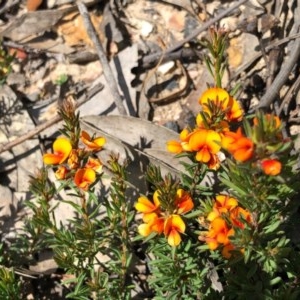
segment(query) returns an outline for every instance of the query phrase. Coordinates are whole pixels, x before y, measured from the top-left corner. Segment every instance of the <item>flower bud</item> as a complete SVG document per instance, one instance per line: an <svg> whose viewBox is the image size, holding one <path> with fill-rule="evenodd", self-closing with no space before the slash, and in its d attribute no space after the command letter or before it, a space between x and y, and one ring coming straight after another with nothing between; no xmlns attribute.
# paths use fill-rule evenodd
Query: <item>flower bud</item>
<svg viewBox="0 0 300 300"><path fill-rule="evenodd" d="M281 162L275 159L266 159L261 162L261 166L263 171L266 175L275 176L279 174L280 174L282 166Z"/></svg>

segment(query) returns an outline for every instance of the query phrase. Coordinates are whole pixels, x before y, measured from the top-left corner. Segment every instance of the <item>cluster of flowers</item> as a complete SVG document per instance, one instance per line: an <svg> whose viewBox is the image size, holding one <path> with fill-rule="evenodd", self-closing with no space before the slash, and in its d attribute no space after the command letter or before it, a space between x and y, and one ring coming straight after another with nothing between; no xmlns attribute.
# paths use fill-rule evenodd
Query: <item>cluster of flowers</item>
<svg viewBox="0 0 300 300"><path fill-rule="evenodd" d="M177 154L184 152L191 153L198 162L206 164L211 169L217 170L220 166L220 158L224 156L221 151L225 150L238 162L257 161L257 165L268 175L278 175L281 171L281 163L277 159L273 157L282 144L281 125L279 118L277 116L269 115L262 116L262 119L254 118L252 130L247 137L245 136L240 126L236 131L231 131L230 125L235 122L240 122L243 118L243 111L238 102L223 89L215 87L205 91L199 100L202 110L197 116L196 121L197 126L193 129L184 129L180 134L180 141L169 141L167 144L168 151ZM274 145L273 149L270 145Z"/></svg>
<svg viewBox="0 0 300 300"><path fill-rule="evenodd" d="M144 196L140 197L135 205L136 211L143 213L142 219L144 223L138 226L138 230L139 234L145 237L149 235L153 232L159 234L163 233L167 238L169 245L176 246L180 244L181 240L180 233L185 233L186 226L181 216L179 216L188 212L193 209L194 205L193 201L189 193L182 189L178 189L175 196L172 201L169 205L162 205L160 198L160 194L158 190L155 191L153 195L153 202Z"/></svg>
<svg viewBox="0 0 300 300"><path fill-rule="evenodd" d="M233 132L231 128L233 123L237 124L243 120L243 111L238 102L225 90L214 86L203 93L199 100L202 110L197 116L195 128L182 130L180 134L180 141L172 140L167 143L168 151L176 154L185 153L194 161L205 164L211 169L216 170L221 166L221 160L226 157L225 153L229 154L238 164L248 163L255 172L263 173L269 176L275 176L280 174L282 166L277 157L284 147L285 142L281 133L281 124L279 118L275 116L261 113L254 117L251 126L248 120L244 120L244 126ZM153 203L145 197L140 197L135 207L137 211L143 213L143 222L138 229L141 236L148 236L151 232L164 233L168 238L168 243L173 246L177 246L181 241L180 233L185 232L185 225L179 214L185 213L193 209L193 202L187 192L178 190L174 211L163 211L158 196L158 192L154 192ZM245 223L251 224L251 213L239 206L237 200L229 196L219 195L216 199L212 211L206 219L210 222L208 232L199 238L207 243L210 249L214 250L222 246L222 252L225 257L230 257L230 251L234 249L234 245L230 241L230 236L235 236L235 228L244 229Z"/></svg>
<svg viewBox="0 0 300 300"><path fill-rule="evenodd" d="M196 121L197 126L193 129L184 129L180 134L180 142L172 140L167 143L167 148L170 152L178 154L184 152L190 152L195 154L195 159L199 162L207 164L210 169L218 169L220 165L220 161L219 154L224 142L223 142L225 134L229 131L229 126L231 122L241 121L243 115L243 111L240 107L236 99L232 97L223 89L215 87L205 91L199 100L202 110L197 116ZM239 150L243 153L244 144L239 146Z"/></svg>
<svg viewBox="0 0 300 300"><path fill-rule="evenodd" d="M96 172L101 172L102 168L102 162L97 158L93 157L94 153L101 150L106 141L104 137L92 137L85 131L81 131L80 138L85 147L81 148L77 147L73 148L70 140L64 137L60 137L55 140L53 144L53 153L46 153L43 157L44 164L49 165L59 165L55 173L56 178L60 180L73 179L76 186L82 190L87 191L91 185L96 181Z"/></svg>
<svg viewBox="0 0 300 300"><path fill-rule="evenodd" d="M207 244L210 250L214 250L222 246L222 255L226 258L230 258L232 254L231 251L235 249L235 247L230 240L230 237L233 237L235 233L235 228L245 229L245 224L251 224L251 214L246 210L239 206L238 205L238 201L234 198L227 195L217 195L215 199L213 204L212 211L208 215L206 220L210 222L208 231L199 237L200 240L204 240Z"/></svg>

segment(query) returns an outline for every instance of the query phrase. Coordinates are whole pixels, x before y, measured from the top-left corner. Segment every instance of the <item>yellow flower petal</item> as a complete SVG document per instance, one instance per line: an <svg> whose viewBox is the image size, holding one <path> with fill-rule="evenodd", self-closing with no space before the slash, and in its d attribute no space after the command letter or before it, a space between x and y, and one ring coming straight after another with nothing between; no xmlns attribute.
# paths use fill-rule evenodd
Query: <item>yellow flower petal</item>
<svg viewBox="0 0 300 300"><path fill-rule="evenodd" d="M275 176L281 173L282 166L281 162L275 159L265 159L261 162L261 166L263 171L266 175Z"/></svg>
<svg viewBox="0 0 300 300"><path fill-rule="evenodd" d="M167 240L169 245L173 247L175 247L179 245L181 241L181 237L179 233L175 230L174 229L169 233L168 238Z"/></svg>
<svg viewBox="0 0 300 300"><path fill-rule="evenodd" d="M176 194L177 194L176 200L175 201L177 208L177 213L180 214L186 213L193 209L194 205L193 201L189 193L182 189L178 189Z"/></svg>
<svg viewBox="0 0 300 300"><path fill-rule="evenodd" d="M138 198L138 202L135 205L135 209L140 212L145 213L150 213L156 210L157 208L157 206L151 201L146 197L143 196Z"/></svg>
<svg viewBox="0 0 300 300"><path fill-rule="evenodd" d="M206 241L207 244L210 250L214 250L218 248L219 244L216 240L211 238L207 238Z"/></svg>
<svg viewBox="0 0 300 300"><path fill-rule="evenodd" d="M219 212L214 210L215 211L212 211L208 214L207 219L207 220L211 222L215 219L220 216L220 213Z"/></svg>
<svg viewBox="0 0 300 300"><path fill-rule="evenodd" d="M142 218L144 223L153 223L158 217L157 213L155 212L152 212L148 213L144 213Z"/></svg>
<svg viewBox="0 0 300 300"><path fill-rule="evenodd" d="M198 151L205 147L210 153L215 154L220 151L221 147L221 136L216 132L212 130L200 129L199 129L192 134L190 138L189 143L190 146L193 151Z"/></svg>
<svg viewBox="0 0 300 300"><path fill-rule="evenodd" d="M232 209L238 205L238 203L236 199L227 195L217 195L216 198L217 203L216 204L217 209L223 208L223 206L226 210L230 210Z"/></svg>
<svg viewBox="0 0 300 300"><path fill-rule="evenodd" d="M215 154L220 151L221 147L221 135L216 132L212 130L209 130L207 135L206 142L206 143L209 148L211 153L214 154Z"/></svg>
<svg viewBox="0 0 300 300"><path fill-rule="evenodd" d="M98 137L92 140L90 136L87 132L83 130L81 133L81 139L84 144L88 147L93 150L101 150L106 141L107 140L103 137Z"/></svg>
<svg viewBox="0 0 300 300"><path fill-rule="evenodd" d="M87 163L86 162L85 168L90 168L96 171L97 172L101 172L103 166L101 162L98 158L89 157Z"/></svg>
<svg viewBox="0 0 300 300"><path fill-rule="evenodd" d="M190 133L188 129L183 129L180 134L180 140L182 141L186 141L187 140Z"/></svg>
<svg viewBox="0 0 300 300"><path fill-rule="evenodd" d="M87 168L83 168L85 169L78 169L75 174L74 179L75 184L80 188L86 191L89 188L90 184L94 183L96 179L96 173L93 169Z"/></svg>
<svg viewBox="0 0 300 300"><path fill-rule="evenodd" d="M54 154L50 153L48 153L43 155L43 160L44 164L49 165L55 165L60 164L61 160L62 162L63 155Z"/></svg>
<svg viewBox="0 0 300 300"><path fill-rule="evenodd" d="M204 110L205 108L205 104L208 104L209 101L211 101L220 106L224 109L226 109L228 105L230 98L229 94L223 89L221 88L214 87L208 89L204 92L199 100L199 103L204 106Z"/></svg>
<svg viewBox="0 0 300 300"><path fill-rule="evenodd" d="M167 237L171 231L171 230L175 230L179 232L184 233L186 227L184 222L180 216L178 215L171 215L165 220L164 227L164 233Z"/></svg>
<svg viewBox="0 0 300 300"><path fill-rule="evenodd" d="M151 232L151 228L149 224L145 223L146 224L142 224L138 226L138 233L143 236L145 237L149 235Z"/></svg>
<svg viewBox="0 0 300 300"><path fill-rule="evenodd" d="M230 109L227 114L227 119L230 121L241 121L241 120L243 116L243 111L240 106L238 102L233 98L232 99L232 104Z"/></svg>
<svg viewBox="0 0 300 300"><path fill-rule="evenodd" d="M195 157L197 161L205 163L208 163L209 162L211 158L211 154L208 150L208 149L203 147L200 151L197 152L196 157Z"/></svg>
<svg viewBox="0 0 300 300"><path fill-rule="evenodd" d="M201 129L194 132L193 132L189 140L189 144L192 150L193 151L197 151L201 149L202 147L206 145L206 141L207 133L208 131L204 129Z"/></svg>
<svg viewBox="0 0 300 300"><path fill-rule="evenodd" d="M183 150L180 142L173 140L167 142L167 150L172 153L178 154L182 152Z"/></svg>
<svg viewBox="0 0 300 300"><path fill-rule="evenodd" d="M69 140L65 138L57 138L53 144L53 152L55 153L48 153L43 156L43 160L45 164L60 164L64 162L68 157L72 149L72 146Z"/></svg>
<svg viewBox="0 0 300 300"><path fill-rule="evenodd" d="M103 147L106 142L106 139L103 137L98 137L92 141L94 142L94 143L100 147Z"/></svg>
<svg viewBox="0 0 300 300"><path fill-rule="evenodd" d="M156 190L153 195L153 200L155 204L156 207L159 207L160 205L159 197L159 193L158 190Z"/></svg>

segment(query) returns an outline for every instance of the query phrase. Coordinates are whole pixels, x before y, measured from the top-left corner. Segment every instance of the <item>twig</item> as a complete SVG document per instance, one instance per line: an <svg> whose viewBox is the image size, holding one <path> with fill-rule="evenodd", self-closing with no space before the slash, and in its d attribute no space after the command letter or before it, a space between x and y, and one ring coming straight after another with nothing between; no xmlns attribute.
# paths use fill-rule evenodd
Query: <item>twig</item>
<svg viewBox="0 0 300 300"><path fill-rule="evenodd" d="M141 73L147 69L153 68L159 62L164 63L168 61L171 61L179 59L183 61L192 61L201 57L201 52L198 50L186 47L183 47L183 48L172 52L168 54L168 56L163 55L158 61L154 61L147 63L142 58L139 62L139 66L135 68ZM147 57L146 55L145 58Z"/></svg>
<svg viewBox="0 0 300 300"><path fill-rule="evenodd" d="M12 1L5 4L0 10L0 15L1 15L7 11L14 6L20 3L19 2L18 0L14 0L16 1Z"/></svg>
<svg viewBox="0 0 300 300"><path fill-rule="evenodd" d="M5 144L0 145L0 154L3 152L7 151L31 138L48 128L60 121L61 121L61 117L58 115L51 119L37 126L31 131L26 134L21 136L6 144ZM89 91L88 95L82 95L82 97L78 99L75 104L77 108L88 101L93 95L103 89L103 85L96 87L90 91Z"/></svg>
<svg viewBox="0 0 300 300"><path fill-rule="evenodd" d="M283 66L270 87L262 98L258 106L256 107L259 108L268 107L274 100L278 94L281 88L285 83L287 80L290 73L297 62L300 54L300 41L295 39L294 43L295 43L292 51L290 55L290 58Z"/></svg>
<svg viewBox="0 0 300 300"><path fill-rule="evenodd" d="M257 60L261 58L262 54L262 52L260 52L258 53L253 55L253 57L249 58L243 65L238 68L230 78L231 81L236 80L241 73L243 72L248 68ZM300 38L300 33L292 35L277 41L275 41L265 47L265 50L268 51L276 47L289 42L292 40Z"/></svg>
<svg viewBox="0 0 300 300"><path fill-rule="evenodd" d="M300 55L300 40L295 40L292 45L292 49L290 53L290 57L283 65L280 71L277 75L273 82L266 92L264 96L261 99L259 105L254 109L258 109L270 106L275 99L278 94L280 90L287 80L290 73L294 67L297 62ZM294 27L297 32L298 32L300 23L297 19L298 18L294 18L295 22ZM298 0L297 3L297 7L295 10L295 17L300 11L300 0Z"/></svg>
<svg viewBox="0 0 300 300"><path fill-rule="evenodd" d="M215 17L206 22L199 28L198 28L188 36L184 39L180 41L164 51L160 51L149 55L143 58L142 60L142 64L146 64L145 65L153 63L154 61L158 61L163 54L166 55L180 48L186 43L192 40L197 37L200 33L204 31L221 19L226 16L233 11L243 4L249 0L239 0L239 1L227 9L225 10Z"/></svg>
<svg viewBox="0 0 300 300"><path fill-rule="evenodd" d="M290 101L295 94L296 94L299 89L300 85L300 75L288 91L283 100L278 110L278 115L280 115L283 110L286 104L288 106Z"/></svg>
<svg viewBox="0 0 300 300"><path fill-rule="evenodd" d="M101 64L103 69L103 73L107 84L112 94L113 98L118 110L121 115L126 115L127 113L120 96L117 83L113 74L106 56L102 45L98 37L94 27L92 23L86 7L81 1L77 5L80 13L84 21L87 32L89 36L93 42L95 47Z"/></svg>

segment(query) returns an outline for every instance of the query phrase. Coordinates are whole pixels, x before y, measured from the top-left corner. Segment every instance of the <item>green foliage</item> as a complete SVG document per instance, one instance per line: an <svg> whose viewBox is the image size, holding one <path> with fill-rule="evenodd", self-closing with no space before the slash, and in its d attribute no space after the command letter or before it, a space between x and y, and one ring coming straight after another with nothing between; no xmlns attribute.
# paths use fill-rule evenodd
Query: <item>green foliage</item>
<svg viewBox="0 0 300 300"><path fill-rule="evenodd" d="M210 284L207 277L208 269L205 265L204 257L199 256L195 256L197 249L195 244L193 245L188 241L184 246L182 245L177 248L172 248L167 244L152 240L149 246L149 251L153 257L149 265L152 275L149 281L150 286L156 291L156 295L155 299L202 299L203 291L207 290Z"/></svg>
<svg viewBox="0 0 300 300"><path fill-rule="evenodd" d="M15 58L15 55L10 55L2 45L2 41L0 41L0 85L1 85L5 82L8 75L10 74L11 70L11 65Z"/></svg>
<svg viewBox="0 0 300 300"><path fill-rule="evenodd" d="M3 266L0 266L0 295L1 299L14 300L18 300L20 296L21 286L20 288L21 282L21 281L17 279L15 274L14 271Z"/></svg>

